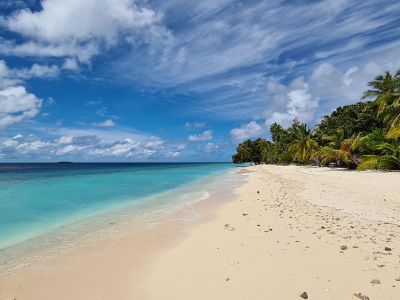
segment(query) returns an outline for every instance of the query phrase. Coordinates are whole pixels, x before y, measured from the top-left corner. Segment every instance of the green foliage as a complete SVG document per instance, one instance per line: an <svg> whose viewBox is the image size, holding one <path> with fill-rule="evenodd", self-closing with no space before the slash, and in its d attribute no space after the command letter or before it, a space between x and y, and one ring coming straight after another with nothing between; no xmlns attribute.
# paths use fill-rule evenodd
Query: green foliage
<svg viewBox="0 0 400 300"><path fill-rule="evenodd" d="M323 117L321 123L317 125L315 130L316 138L320 145L327 147L330 141L328 137L337 136L339 130L341 135L339 138L340 141L344 139L349 138L353 135L360 133L364 135L373 131L374 129L382 126L380 121L374 116L374 111L368 102L360 102L358 103L337 108L331 115Z"/></svg>
<svg viewBox="0 0 400 300"><path fill-rule="evenodd" d="M366 155L361 157L361 163L357 169L363 170L367 169L398 170L400 169L400 141L390 141L388 142L383 142L376 146L376 150L380 151L380 155Z"/></svg>
<svg viewBox="0 0 400 300"><path fill-rule="evenodd" d="M376 129L365 137L362 152L364 154L378 154L380 153L376 150L378 145L385 141L385 134L384 130L380 128L376 128Z"/></svg>
<svg viewBox="0 0 400 300"><path fill-rule="evenodd" d="M400 169L400 71L393 75L388 72L378 76L367 85L371 88L365 92L362 99L370 98L370 101L339 107L329 115L324 117L312 132L305 124L294 121L290 127L286 129L279 124L275 123L270 126L270 130L272 142L262 139L244 141L237 146L237 152L232 158L233 162L240 163L247 162L255 164L263 163L276 164L287 164L291 163L304 164L312 163L322 166L331 165L361 170L370 169Z"/></svg>

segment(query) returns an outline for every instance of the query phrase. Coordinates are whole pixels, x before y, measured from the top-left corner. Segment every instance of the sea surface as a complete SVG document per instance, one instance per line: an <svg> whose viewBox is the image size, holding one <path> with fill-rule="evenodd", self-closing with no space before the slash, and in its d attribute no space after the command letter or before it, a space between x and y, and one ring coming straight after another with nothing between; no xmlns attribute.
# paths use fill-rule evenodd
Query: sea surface
<svg viewBox="0 0 400 300"><path fill-rule="evenodd" d="M69 224L80 223L85 224L84 220L107 215L107 221L116 219L113 212L129 221L141 222L153 214L160 214L164 211L172 211L180 208L195 201L207 198L208 192L202 180L212 181L219 174L233 173L234 165L227 163L72 163L59 163L57 164L0 164L0 251L4 252L16 245L25 243L47 235L60 229L59 233L52 236L60 239L69 232ZM75 226L74 233L80 231ZM46 243L41 241L41 246Z"/></svg>

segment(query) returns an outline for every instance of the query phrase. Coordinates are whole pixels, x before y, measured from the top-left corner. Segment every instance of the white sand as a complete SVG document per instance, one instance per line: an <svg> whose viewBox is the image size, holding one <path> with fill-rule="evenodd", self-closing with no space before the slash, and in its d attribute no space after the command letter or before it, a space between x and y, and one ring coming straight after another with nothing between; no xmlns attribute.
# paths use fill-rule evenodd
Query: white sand
<svg viewBox="0 0 400 300"><path fill-rule="evenodd" d="M310 299L358 299L352 294L360 292L372 299L400 299L400 269L400 173L356 172L305 167L256 166L249 168L255 172L248 174L249 182L237 190L237 200L223 206L214 220L193 229L188 237L174 248L162 254L153 265L143 289L147 299L300 299L300 293L307 292ZM377 278L381 284L369 283ZM392 251L385 251L384 247L390 247ZM341 246L346 246L347 250L341 250Z"/></svg>

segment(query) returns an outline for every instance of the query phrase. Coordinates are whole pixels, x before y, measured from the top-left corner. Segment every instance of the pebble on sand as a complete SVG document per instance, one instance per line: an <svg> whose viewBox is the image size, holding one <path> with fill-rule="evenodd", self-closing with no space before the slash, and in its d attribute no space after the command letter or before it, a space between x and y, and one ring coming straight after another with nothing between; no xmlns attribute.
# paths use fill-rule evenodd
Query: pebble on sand
<svg viewBox="0 0 400 300"><path fill-rule="evenodd" d="M349 248L345 245L343 245L339 248L342 250L346 250Z"/></svg>
<svg viewBox="0 0 400 300"><path fill-rule="evenodd" d="M299 296L304 299L308 299L308 295L307 292L304 292Z"/></svg>
<svg viewBox="0 0 400 300"><path fill-rule="evenodd" d="M376 285L377 284L381 284L380 280L376 279L374 279L370 281L370 283Z"/></svg>
<svg viewBox="0 0 400 300"><path fill-rule="evenodd" d="M371 299L367 296L360 293L352 295L354 296L353 299L357 299L358 300L358 299L363 300L369 300Z"/></svg>
<svg viewBox="0 0 400 300"><path fill-rule="evenodd" d="M385 247L384 250L386 251L390 251L393 250L389 247Z"/></svg>

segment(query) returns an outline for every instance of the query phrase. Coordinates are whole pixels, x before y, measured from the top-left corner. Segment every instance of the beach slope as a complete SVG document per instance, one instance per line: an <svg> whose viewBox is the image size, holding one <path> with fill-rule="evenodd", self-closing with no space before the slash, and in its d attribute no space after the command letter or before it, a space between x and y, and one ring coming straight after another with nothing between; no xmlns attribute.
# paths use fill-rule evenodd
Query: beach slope
<svg viewBox="0 0 400 300"><path fill-rule="evenodd" d="M213 220L196 226L182 242L161 254L152 264L140 289L144 299L303 299L369 299L400 299L400 173L360 172L333 169L290 166L272 166L260 165L242 169L248 182L238 189L234 200L222 206Z"/></svg>

